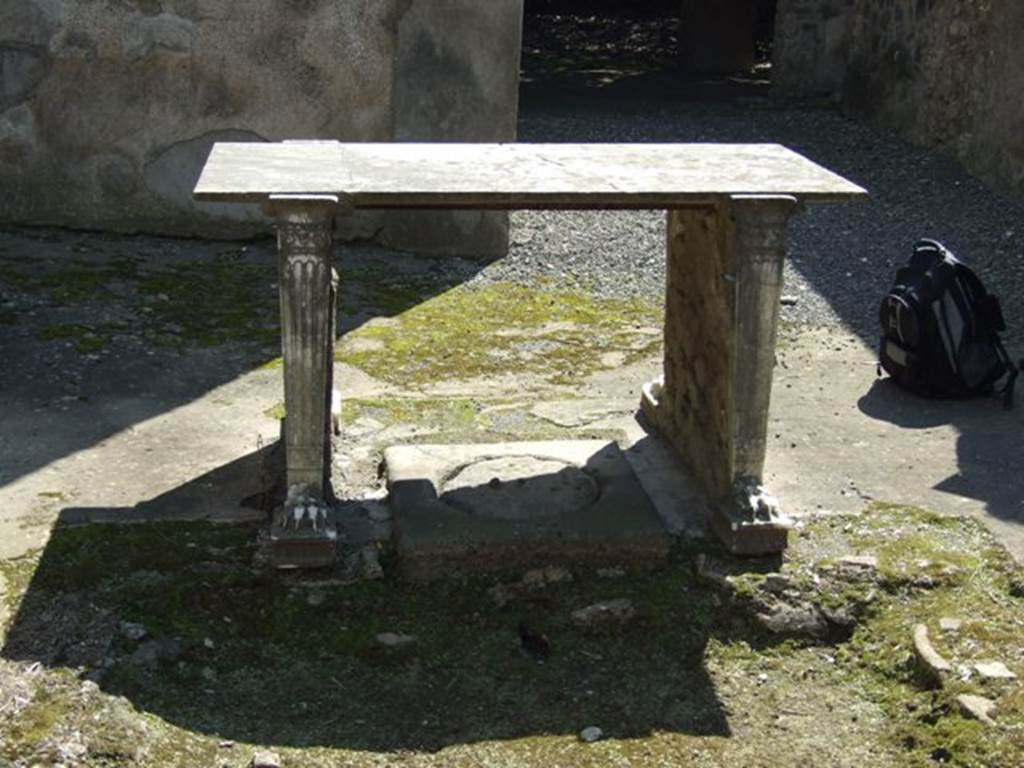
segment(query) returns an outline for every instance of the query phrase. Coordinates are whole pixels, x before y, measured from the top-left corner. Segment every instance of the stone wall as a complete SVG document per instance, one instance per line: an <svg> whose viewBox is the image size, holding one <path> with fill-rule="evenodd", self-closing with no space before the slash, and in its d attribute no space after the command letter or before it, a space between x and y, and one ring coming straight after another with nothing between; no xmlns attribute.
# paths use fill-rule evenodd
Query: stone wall
<svg viewBox="0 0 1024 768"><path fill-rule="evenodd" d="M804 93L828 93L836 91L841 85L845 74L848 55L851 18L854 0L778 0L773 45L773 83L788 90Z"/></svg>
<svg viewBox="0 0 1024 768"><path fill-rule="evenodd" d="M104 0L3 0L0 9L0 222L205 236L237 236L267 230L267 221L255 208L192 203L190 190L213 142L316 138L352 141L427 140L507 140L515 137L522 0L286 0ZM363 214L344 224L343 236L374 236L388 244L417 249L496 254L507 247L507 217L501 213L434 213L417 215Z"/></svg>
<svg viewBox="0 0 1024 768"><path fill-rule="evenodd" d="M976 175L1024 203L1024 83L1024 2L1013 0L780 0L776 28L775 67L777 84L794 91L835 93L846 113L895 130L912 141L946 150Z"/></svg>

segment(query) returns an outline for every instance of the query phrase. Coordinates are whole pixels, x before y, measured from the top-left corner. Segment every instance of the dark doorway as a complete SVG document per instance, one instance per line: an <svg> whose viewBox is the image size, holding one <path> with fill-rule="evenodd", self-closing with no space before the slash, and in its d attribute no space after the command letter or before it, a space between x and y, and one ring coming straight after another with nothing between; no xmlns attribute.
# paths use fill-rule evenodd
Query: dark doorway
<svg viewBox="0 0 1024 768"><path fill-rule="evenodd" d="M693 79L720 76L754 76L765 80L769 75L776 6L776 0L717 0L714 4L700 0L525 0L523 33L522 82L602 88L639 76L671 75L672 79Z"/></svg>
<svg viewBox="0 0 1024 768"><path fill-rule="evenodd" d="M524 8L522 78L524 83L541 83L604 88L625 78L678 69L679 0L647 0L643 2L614 2L610 0L526 0Z"/></svg>

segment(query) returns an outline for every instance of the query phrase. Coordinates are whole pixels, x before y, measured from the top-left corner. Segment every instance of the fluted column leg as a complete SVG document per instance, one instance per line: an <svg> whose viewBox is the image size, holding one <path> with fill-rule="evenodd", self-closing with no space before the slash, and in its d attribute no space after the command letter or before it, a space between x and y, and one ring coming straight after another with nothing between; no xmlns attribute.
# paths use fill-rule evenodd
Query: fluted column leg
<svg viewBox="0 0 1024 768"><path fill-rule="evenodd" d="M331 390L333 365L334 307L331 258L333 222L339 200L329 195L303 196L272 196L268 205L277 225L282 342L286 419L284 424L287 496L284 506L276 513L271 532L271 562L280 567L314 567L333 563L336 535L330 511L330 479Z"/></svg>

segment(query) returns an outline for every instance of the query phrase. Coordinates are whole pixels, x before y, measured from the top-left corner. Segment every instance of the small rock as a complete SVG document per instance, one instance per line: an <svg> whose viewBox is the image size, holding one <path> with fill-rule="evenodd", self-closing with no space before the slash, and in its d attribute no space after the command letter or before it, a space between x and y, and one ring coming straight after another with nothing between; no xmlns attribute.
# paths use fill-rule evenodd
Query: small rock
<svg viewBox="0 0 1024 768"><path fill-rule="evenodd" d="M501 609L513 602L520 597L520 585L516 585L498 584L488 590L488 593L492 599L496 608Z"/></svg>
<svg viewBox="0 0 1024 768"><path fill-rule="evenodd" d="M786 576L780 573L770 573L765 576L761 586L770 593L778 595L789 589L792 585L791 580Z"/></svg>
<svg viewBox="0 0 1024 768"><path fill-rule="evenodd" d="M787 295L783 295L780 299L780 304L783 306L794 306L798 303L799 299L797 296Z"/></svg>
<svg viewBox="0 0 1024 768"><path fill-rule="evenodd" d="M178 660L182 650L180 641L172 639L168 640L150 640L139 645L129 658L132 663L143 666L153 666L160 662L173 662Z"/></svg>
<svg viewBox="0 0 1024 768"><path fill-rule="evenodd" d="M586 743L593 743L603 738L603 730L596 726L590 726L583 729L579 734L579 739Z"/></svg>
<svg viewBox="0 0 1024 768"><path fill-rule="evenodd" d="M147 636L147 631L143 625L135 622L122 621L120 625L120 632L124 637L133 642L138 642Z"/></svg>
<svg viewBox="0 0 1024 768"><path fill-rule="evenodd" d="M602 578L623 578L626 574L626 569L616 566L614 567L602 568L597 570L597 575Z"/></svg>
<svg viewBox="0 0 1024 768"><path fill-rule="evenodd" d="M922 589L934 589L937 585L936 580L931 576L927 574L921 574L912 579L910 583L913 586Z"/></svg>
<svg viewBox="0 0 1024 768"><path fill-rule="evenodd" d="M201 674L204 679L211 682L216 679L216 672L210 667L204 667Z"/></svg>
<svg viewBox="0 0 1024 768"><path fill-rule="evenodd" d="M521 581L524 586L529 589L536 589L541 588L549 584L573 581L572 573L565 568L556 566L549 566L542 569L535 569L527 571L523 576Z"/></svg>
<svg viewBox="0 0 1024 768"><path fill-rule="evenodd" d="M379 553L376 545L370 545L365 547L361 550L362 568L364 578L371 580L381 579L384 575L383 569L379 561Z"/></svg>
<svg viewBox="0 0 1024 768"><path fill-rule="evenodd" d="M235 742L232 740L221 740L218 745L220 749L230 749L235 746Z"/></svg>
<svg viewBox="0 0 1024 768"><path fill-rule="evenodd" d="M204 638L203 643L204 647L209 650L214 650L215 644L213 640L209 638Z"/></svg>
<svg viewBox="0 0 1024 768"><path fill-rule="evenodd" d="M756 614L757 621L769 631L775 634L800 635L809 635L816 636L824 634L828 628L827 622L820 612L813 605L805 603L794 605L780 603L769 612L764 612Z"/></svg>
<svg viewBox="0 0 1024 768"><path fill-rule="evenodd" d="M319 590L314 590L307 595L306 602L311 606L318 606L324 603L326 598L325 593Z"/></svg>
<svg viewBox="0 0 1024 768"><path fill-rule="evenodd" d="M981 696L966 694L959 694L956 699L963 717L975 719L988 725L994 725L995 722L991 714L996 706L996 702Z"/></svg>
<svg viewBox="0 0 1024 768"><path fill-rule="evenodd" d="M834 626L847 631L852 630L857 624L857 606L844 604L839 606L832 606L822 605L818 607L827 621Z"/></svg>
<svg viewBox="0 0 1024 768"><path fill-rule="evenodd" d="M1005 664L999 661L985 661L975 663L974 667L982 679L990 680L1001 679L1007 680L1016 679L1017 675L1007 668Z"/></svg>
<svg viewBox="0 0 1024 768"><path fill-rule="evenodd" d="M378 643L386 647L393 648L399 648L407 646L416 642L417 636L390 632L386 632L376 635L376 639Z"/></svg>
<svg viewBox="0 0 1024 768"><path fill-rule="evenodd" d="M958 632L962 626L962 620L954 618L944 617L939 620L940 629L944 632Z"/></svg>
<svg viewBox="0 0 1024 768"><path fill-rule="evenodd" d="M729 576L718 569L714 567L714 563L704 554L702 553L697 555L695 562L696 568L696 573L698 578L715 586L727 593L733 592L733 585Z"/></svg>
<svg viewBox="0 0 1024 768"><path fill-rule="evenodd" d="M591 630L625 624L634 619L637 614L636 610L631 601L625 598L620 598L607 601L599 602L573 612L570 618L577 626L586 630Z"/></svg>
<svg viewBox="0 0 1024 768"><path fill-rule="evenodd" d="M877 556L869 555L849 555L840 558L839 563L840 567L846 567L852 569L877 570L878 566Z"/></svg>
<svg viewBox="0 0 1024 768"><path fill-rule="evenodd" d="M923 669L932 680L941 686L944 675L952 672L952 667L933 647L928 636L927 627L923 624L916 624L913 629L913 643L916 656Z"/></svg>
<svg viewBox="0 0 1024 768"><path fill-rule="evenodd" d="M253 756L250 766L252 768L282 768L282 763L280 758L275 752L269 751L257 751Z"/></svg>

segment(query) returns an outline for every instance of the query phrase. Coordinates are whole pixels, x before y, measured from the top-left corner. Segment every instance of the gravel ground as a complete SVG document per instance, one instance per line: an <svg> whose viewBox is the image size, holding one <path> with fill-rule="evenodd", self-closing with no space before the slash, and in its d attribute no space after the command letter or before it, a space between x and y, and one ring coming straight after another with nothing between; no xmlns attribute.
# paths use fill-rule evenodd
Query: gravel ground
<svg viewBox="0 0 1024 768"><path fill-rule="evenodd" d="M595 91L590 104L559 107L555 101L525 99L521 111L519 139L525 141L779 141L868 189L872 199L868 203L812 206L792 221L785 293L799 299L795 305L783 307L784 320L815 325L845 324L869 340L875 338L877 303L889 285L895 268L904 262L915 239L927 236L939 239L979 272L986 284L1001 297L1009 326L1005 339L1016 348L1024 342L1024 211L989 189L943 155L917 148L825 109L779 104L766 96L710 102L603 99ZM542 276L591 288L602 295L649 297L662 295L664 283L664 214L660 212L580 212L526 211L513 213L509 256L485 269L476 280L523 279Z"/></svg>
<svg viewBox="0 0 1024 768"><path fill-rule="evenodd" d="M906 261L913 242L922 236L939 239L976 270L991 290L1001 297L1009 328L1004 338L1017 356L1024 351L1024 210L968 174L959 164L938 152L915 147L886 132L849 121L826 104L789 101L774 95L766 82L755 79L686 85L669 71L636 74L631 68L601 85L580 76L582 69L567 73L564 63L548 77L524 84L520 107L519 141L644 142L673 141L780 142L867 188L872 197L868 203L811 206L791 224L785 293L798 301L782 309L785 321L815 325L846 325L874 344L878 302L890 284L895 269ZM604 296L658 297L664 287L664 214L660 212L577 212L523 211L513 213L509 256L483 269L475 281L553 279L557 282L587 287ZM524 69L536 73L537 53L524 50Z"/></svg>

